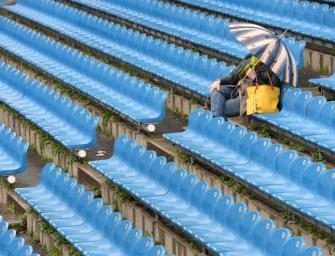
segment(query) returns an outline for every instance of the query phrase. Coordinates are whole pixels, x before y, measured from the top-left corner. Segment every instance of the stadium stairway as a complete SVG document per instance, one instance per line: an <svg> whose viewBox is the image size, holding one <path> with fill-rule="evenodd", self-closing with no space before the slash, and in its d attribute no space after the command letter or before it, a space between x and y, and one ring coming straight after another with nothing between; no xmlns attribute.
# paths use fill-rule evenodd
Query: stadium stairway
<svg viewBox="0 0 335 256"><path fill-rule="evenodd" d="M164 134L164 138L195 156L205 163L209 163L223 172L231 175L271 197L313 219L317 222L333 230L335 222L332 212L334 211L335 172L332 170L326 170L322 163L313 163L309 157L303 156L299 156L297 151L291 150L284 150L282 144L273 144L270 139L262 138L258 138L256 132L248 132L245 127L238 127L233 123L222 118L211 118L210 113L201 109L193 111L189 119L189 125L186 131L181 133L168 134ZM204 145L199 148L198 145Z"/></svg>
<svg viewBox="0 0 335 256"><path fill-rule="evenodd" d="M267 219L263 220L257 211L247 211L247 205L240 203L234 203L231 196L222 195L219 189L209 187L207 183L198 181L197 176L187 174L186 170L180 169L178 170L173 162L167 162L166 158L157 156L155 151L145 151L143 145L139 145L125 136L121 136L115 141L114 154L111 159L90 162L91 166L120 186L175 225L199 241L202 245L218 255L321 255L321 251L317 247L304 248L305 241L299 237L291 237L290 231L284 228L276 229L274 221Z"/></svg>
<svg viewBox="0 0 335 256"><path fill-rule="evenodd" d="M0 176L5 175L11 175L20 173L25 171L26 167L26 160L27 152L30 144L24 141L8 128L6 128L4 124L0 123Z"/></svg>
<svg viewBox="0 0 335 256"><path fill-rule="evenodd" d="M212 16L207 16L200 12L191 10L161 1L153 0L144 0L136 1L132 0L124 1L117 1L101 0L97 1L77 0L72 0L80 6L89 7L93 11L99 11L104 14L119 18L123 21L129 22L133 22L135 29L139 29L139 26L145 26L145 31L150 30L158 31L175 38L185 40L186 42L195 44L195 46L206 47L219 53L217 56L221 59L220 55L224 54L239 59L243 58L248 54L248 50L229 33L228 20L223 19ZM304 66L303 55L305 46L305 42L296 40L293 38L283 36L283 40L287 47L290 49L294 56L299 70ZM156 35L155 31L153 34Z"/></svg>
<svg viewBox="0 0 335 256"><path fill-rule="evenodd" d="M165 119L167 93L161 91L157 88L151 86L131 76L83 54L71 48L59 43L14 22L0 16L0 27L2 28L0 36L0 47L10 54L22 60L58 80L77 90L117 113L125 118L138 125L145 123L158 123Z"/></svg>
<svg viewBox="0 0 335 256"><path fill-rule="evenodd" d="M4 220L2 216L0 214L0 255L3 256L13 256L11 255L20 256L39 256L39 254L35 254L33 253L33 249L30 245L25 245L25 243L24 239L16 236L16 231L8 228L8 223Z"/></svg>
<svg viewBox="0 0 335 256"><path fill-rule="evenodd" d="M0 88L1 90L0 101L16 111L46 132L56 140L69 149L73 149L88 148L94 146L96 142L96 128L98 124L98 118L93 117L90 113L79 107L71 101L48 88L44 85L28 78L28 76L1 61L0 66Z"/></svg>
<svg viewBox="0 0 335 256"><path fill-rule="evenodd" d="M54 228L71 244L83 255L144 255L149 256L162 255L166 255L164 246L155 245L152 237L144 237L141 229L132 227L132 223L128 220L123 220L121 214L113 211L113 207L109 205L103 205L102 198L94 198L94 193L85 190L84 186L77 183L77 179L72 179L68 173L62 173L61 169L56 167L54 163L48 163L43 169L41 175L41 181L36 187L22 188L18 188L14 190L46 221Z"/></svg>

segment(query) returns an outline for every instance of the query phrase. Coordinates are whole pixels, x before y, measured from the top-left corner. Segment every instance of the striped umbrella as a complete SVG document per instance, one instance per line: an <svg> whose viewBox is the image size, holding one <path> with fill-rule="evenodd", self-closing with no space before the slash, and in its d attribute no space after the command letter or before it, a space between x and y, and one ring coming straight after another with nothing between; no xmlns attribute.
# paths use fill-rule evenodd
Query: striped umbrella
<svg viewBox="0 0 335 256"><path fill-rule="evenodd" d="M290 51L281 39L265 28L255 24L245 23L231 23L229 26L231 34L240 42L247 47L251 54L259 58L261 62L267 65L277 76L282 82L289 84L295 87L297 86L297 82L298 76L297 68L295 60Z"/></svg>
<svg viewBox="0 0 335 256"><path fill-rule="evenodd" d="M9 5L13 5L16 4L16 0L0 0L0 7Z"/></svg>

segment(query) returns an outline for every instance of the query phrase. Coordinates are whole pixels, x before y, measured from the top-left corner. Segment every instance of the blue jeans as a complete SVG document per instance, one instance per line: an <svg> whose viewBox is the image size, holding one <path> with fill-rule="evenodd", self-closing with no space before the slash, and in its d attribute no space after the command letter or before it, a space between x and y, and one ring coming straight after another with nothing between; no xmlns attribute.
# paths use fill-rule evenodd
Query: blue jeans
<svg viewBox="0 0 335 256"><path fill-rule="evenodd" d="M212 116L215 117L222 116L227 117L231 117L238 116L240 113L240 98L238 97L234 98L230 97L233 90L234 89L226 86L221 86L220 91L214 91L211 97L211 108Z"/></svg>

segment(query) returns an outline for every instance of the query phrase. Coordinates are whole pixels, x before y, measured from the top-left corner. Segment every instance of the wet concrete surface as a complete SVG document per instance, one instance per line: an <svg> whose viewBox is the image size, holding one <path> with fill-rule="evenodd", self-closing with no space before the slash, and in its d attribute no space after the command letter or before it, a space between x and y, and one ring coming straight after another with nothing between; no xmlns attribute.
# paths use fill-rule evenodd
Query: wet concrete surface
<svg viewBox="0 0 335 256"><path fill-rule="evenodd" d="M22 174L15 175L16 179L15 187L27 187L36 186L40 181L40 177L41 171L45 163L38 155L35 151L29 150L27 156L27 167L25 172L21 173Z"/></svg>
<svg viewBox="0 0 335 256"><path fill-rule="evenodd" d="M156 126L156 133L159 134L170 133L175 132L179 132L184 131L187 126L188 121L182 118L178 115L172 112L168 111L167 112L165 120Z"/></svg>
<svg viewBox="0 0 335 256"><path fill-rule="evenodd" d="M114 142L112 138L112 137L102 133L103 132L98 131L97 134L97 141L96 146L88 150L87 151L87 155L84 160L87 161L97 160L110 158L112 156L113 152L113 148Z"/></svg>

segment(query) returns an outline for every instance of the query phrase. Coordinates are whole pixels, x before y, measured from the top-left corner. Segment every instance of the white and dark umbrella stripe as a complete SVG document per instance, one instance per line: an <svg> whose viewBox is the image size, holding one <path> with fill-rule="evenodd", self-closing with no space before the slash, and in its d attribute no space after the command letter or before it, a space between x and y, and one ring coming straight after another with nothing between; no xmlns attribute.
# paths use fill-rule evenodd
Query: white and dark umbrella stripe
<svg viewBox="0 0 335 256"><path fill-rule="evenodd" d="M271 32L266 29L265 28L255 24L245 23L231 23L229 26L231 34L240 42L247 47L251 54L259 58L265 64L269 66L271 70L275 73L282 82L290 84L293 86L297 86L297 69L295 60L293 56L282 40Z"/></svg>

